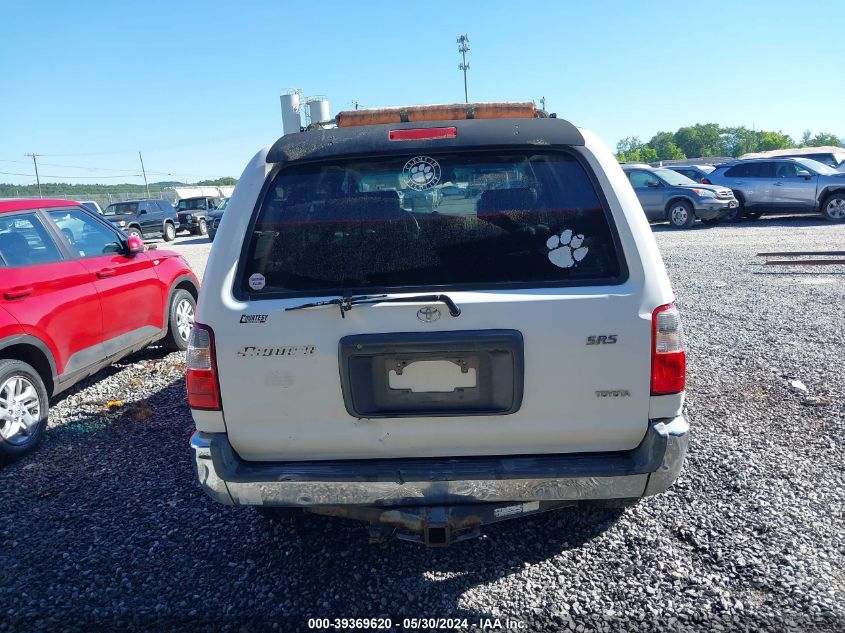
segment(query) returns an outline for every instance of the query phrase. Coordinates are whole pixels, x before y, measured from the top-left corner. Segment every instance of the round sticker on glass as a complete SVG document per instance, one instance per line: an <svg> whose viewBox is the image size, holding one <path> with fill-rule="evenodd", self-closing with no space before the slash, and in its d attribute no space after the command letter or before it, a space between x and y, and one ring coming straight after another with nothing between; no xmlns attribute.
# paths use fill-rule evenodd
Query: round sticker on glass
<svg viewBox="0 0 845 633"><path fill-rule="evenodd" d="M266 284L265 277L260 273L255 273L249 277L249 285L251 289L256 290L260 290L264 288Z"/></svg>
<svg viewBox="0 0 845 633"><path fill-rule="evenodd" d="M407 186L412 189L419 191L425 190L433 187L438 184L441 178L441 169L439 164L435 159L425 156L417 156L407 161L404 166L403 171Z"/></svg>

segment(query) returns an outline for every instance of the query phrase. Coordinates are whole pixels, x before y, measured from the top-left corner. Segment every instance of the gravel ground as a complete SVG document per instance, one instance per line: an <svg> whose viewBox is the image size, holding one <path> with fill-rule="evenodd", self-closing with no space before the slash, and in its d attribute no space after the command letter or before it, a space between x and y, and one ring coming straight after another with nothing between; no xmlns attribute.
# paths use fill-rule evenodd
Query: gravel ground
<svg viewBox="0 0 845 633"><path fill-rule="evenodd" d="M811 269L761 267L753 254L766 250L845 248L845 226L794 218L686 231L655 230L685 317L690 358L687 408L694 430L685 471L671 491L624 511L568 509L488 527L484 538L436 551L398 542L373 547L358 523L308 516L272 525L246 508L220 507L204 496L195 481L187 442L193 427L183 394L183 358L153 347L79 385L54 405L44 443L33 455L0 470L0 630L156 628L303 629L308 616L466 617L472 623L483 617L509 618L529 631L845 630L845 471L841 454L845 431L845 338L842 327L845 266ZM201 240L187 238L176 244L202 267ZM125 403L109 412L110 399Z"/></svg>

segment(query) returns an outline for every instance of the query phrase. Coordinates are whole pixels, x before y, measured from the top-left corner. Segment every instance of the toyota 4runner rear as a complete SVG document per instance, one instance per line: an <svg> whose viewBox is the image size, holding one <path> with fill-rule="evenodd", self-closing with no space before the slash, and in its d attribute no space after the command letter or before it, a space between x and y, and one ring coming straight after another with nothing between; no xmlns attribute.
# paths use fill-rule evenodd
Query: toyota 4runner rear
<svg viewBox="0 0 845 633"><path fill-rule="evenodd" d="M256 155L240 178L211 251L188 353L187 390L197 430L191 440L199 481L220 503L306 510L368 521L373 541L395 536L439 546L476 535L481 524L583 502L626 502L665 491L679 474L688 444L688 424L682 415L685 375L685 354L680 320L666 272L639 202L615 158L594 134L538 111L530 103L434 106L340 113L336 127L288 135Z"/></svg>

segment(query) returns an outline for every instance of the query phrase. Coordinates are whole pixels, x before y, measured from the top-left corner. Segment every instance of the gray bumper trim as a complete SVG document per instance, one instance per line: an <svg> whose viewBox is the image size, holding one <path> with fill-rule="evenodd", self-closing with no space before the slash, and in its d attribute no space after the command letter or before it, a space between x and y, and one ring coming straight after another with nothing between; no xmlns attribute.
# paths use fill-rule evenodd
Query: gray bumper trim
<svg viewBox="0 0 845 633"><path fill-rule="evenodd" d="M283 506L350 505L381 506L455 504L507 501L580 500L642 497L667 490L680 471L686 453L689 427L685 419L680 416L670 420L653 421L641 444L631 451L575 454L487 457L391 459L308 462L247 462L236 455L224 433L195 432L191 440L199 482L212 498L226 504Z"/></svg>

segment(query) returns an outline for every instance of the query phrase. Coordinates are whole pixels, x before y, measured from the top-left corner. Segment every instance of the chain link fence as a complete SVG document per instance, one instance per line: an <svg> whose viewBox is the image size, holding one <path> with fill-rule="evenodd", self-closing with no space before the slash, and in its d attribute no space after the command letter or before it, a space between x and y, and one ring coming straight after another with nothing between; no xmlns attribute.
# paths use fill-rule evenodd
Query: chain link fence
<svg viewBox="0 0 845 633"><path fill-rule="evenodd" d="M103 210L111 203L134 199L151 198L157 199L168 197L162 194L167 187L158 187L150 186L148 197L145 191L106 191L93 187L89 189L81 190L75 188L66 190L50 188L49 192L45 191L41 197L48 198L66 199L78 201L96 201ZM26 195L13 196L15 197L36 199L40 196Z"/></svg>

